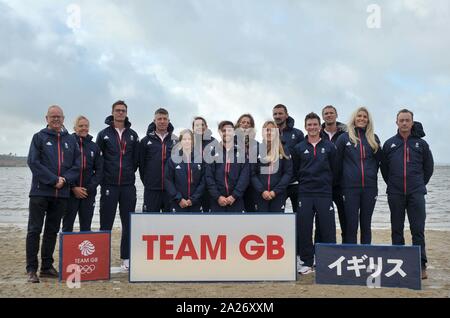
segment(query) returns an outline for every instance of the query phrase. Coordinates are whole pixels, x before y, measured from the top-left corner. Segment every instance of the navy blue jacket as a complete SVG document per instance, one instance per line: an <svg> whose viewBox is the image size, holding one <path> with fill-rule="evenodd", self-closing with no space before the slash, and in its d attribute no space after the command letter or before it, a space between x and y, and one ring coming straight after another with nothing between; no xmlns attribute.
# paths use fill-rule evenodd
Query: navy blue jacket
<svg viewBox="0 0 450 318"><path fill-rule="evenodd" d="M421 138L425 136L421 123L415 123L411 134L405 141L399 133L385 142L383 149L383 161L381 167L382 174L384 179L387 184L387 194L402 194L427 193L426 187L433 173L434 167L433 157L429 146L426 141Z"/></svg>
<svg viewBox="0 0 450 318"><path fill-rule="evenodd" d="M73 135L75 139L76 139L80 149L80 168L79 177L74 186L83 187L87 189L89 194L90 193L94 192L100 183L103 177L103 156L101 151L97 144L92 141L93 137L89 135L85 138L78 136L74 133Z"/></svg>
<svg viewBox="0 0 450 318"><path fill-rule="evenodd" d="M179 163L175 163L172 159L168 159L165 169L165 174L164 178L166 192L167 192L172 200L178 203L183 199L187 200L191 200L193 205L201 205L201 199L206 188L206 183L204 175L205 173L205 165L202 163L193 163L193 155L190 163L183 162Z"/></svg>
<svg viewBox="0 0 450 318"><path fill-rule="evenodd" d="M140 152L139 167L140 177L146 189L154 191L164 191L164 182L165 166L171 155L172 148L177 142L176 138L173 134L174 128L169 122L168 130L168 134L162 142L160 138L156 133L156 125L152 122L149 126L145 137L140 141Z"/></svg>
<svg viewBox="0 0 450 318"><path fill-rule="evenodd" d="M338 138L336 145L337 149L338 179L342 189L378 188L378 172L382 156L382 151L379 139L375 134L376 141L380 147L376 153L374 153L365 136L365 130L358 128L355 131L360 141L357 145L353 144L350 139L348 133L345 133Z"/></svg>
<svg viewBox="0 0 450 318"><path fill-rule="evenodd" d="M315 147L308 142L308 138L307 138L295 147L292 156L298 167L297 177L299 182L299 195L318 196L331 196L332 194L333 178L336 172L336 149L334 144L327 140L321 140Z"/></svg>
<svg viewBox="0 0 450 318"><path fill-rule="evenodd" d="M293 154L294 149L296 145L305 140L304 134L301 130L294 128L295 121L292 117L288 117L286 123L287 127L280 131L280 138L283 145L286 146L289 151L289 153ZM291 179L290 183L293 183L297 181L296 178L295 173L298 169L297 162L294 162L294 173Z"/></svg>
<svg viewBox="0 0 450 318"><path fill-rule="evenodd" d="M206 181L209 192L212 198L217 201L220 196L227 197L231 195L236 199L242 198L250 182L250 168L244 157L244 162L240 163L243 155L241 151L235 146L227 153L223 147L216 149L215 155L216 161L206 165ZM231 159L227 162L226 158L233 158L234 163L230 163Z"/></svg>
<svg viewBox="0 0 450 318"><path fill-rule="evenodd" d="M31 197L38 196L60 198L70 198L70 185L76 183L80 170L80 151L75 138L64 129L58 133L52 130L45 128L33 136L28 155L28 165L32 172L32 181L31 190L29 196ZM64 177L66 182L63 188L58 190L55 187L60 177Z"/></svg>
<svg viewBox="0 0 450 318"><path fill-rule="evenodd" d="M329 140L330 141L334 144L336 144L337 141L340 136L346 132L347 132L347 127L345 124L338 122L336 123L337 127L337 130L335 134L333 136L331 140L330 140L329 135L325 132L326 124L327 123L323 123L322 125L321 134L321 138L325 140Z"/></svg>
<svg viewBox="0 0 450 318"><path fill-rule="evenodd" d="M118 133L114 127L113 115L106 118L105 123L110 126L99 132L96 142L103 154L104 163L103 168L103 177L101 183L103 185L135 185L135 173L138 167L139 151L139 138L137 133L130 128L131 124L127 117L125 123L125 129L122 134L122 138L120 138Z"/></svg>
<svg viewBox="0 0 450 318"><path fill-rule="evenodd" d="M261 157L266 154L260 154L261 145L265 145L261 143L258 147L258 162L250 165L252 166L252 177L251 182L253 187L258 194L261 194L265 191L274 191L276 195L285 194L293 174L293 160L291 159L280 158L276 163L272 163L272 167L270 168L270 164L262 162ZM284 147L286 155L290 157L287 147ZM266 173L270 171L274 173Z"/></svg>

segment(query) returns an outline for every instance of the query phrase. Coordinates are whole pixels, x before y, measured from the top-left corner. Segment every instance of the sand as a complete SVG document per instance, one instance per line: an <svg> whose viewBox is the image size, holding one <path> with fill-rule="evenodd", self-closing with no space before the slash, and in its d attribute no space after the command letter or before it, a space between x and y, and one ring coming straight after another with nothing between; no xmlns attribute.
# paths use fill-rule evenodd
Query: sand
<svg viewBox="0 0 450 318"><path fill-rule="evenodd" d="M130 298L194 298L198 297L207 298L286 298L323 297L330 298L334 297L377 298L394 298L411 297L415 298L430 297L450 297L450 253L448 245L450 241L450 231L426 231L427 250L429 262L428 269L429 279L423 281L423 290L417 291L406 289L392 288L370 289L366 287L357 287L322 285L315 285L314 280L314 274L298 277L297 282L233 283L155 283L133 284L128 283L128 275L124 273L112 274L110 281L88 282L83 282L80 289L69 289L65 283L59 283L56 279L41 278L41 284L26 284L25 261L25 243L26 231L19 226L0 226L0 234L2 245L0 255L0 297L45 297L84 298L89 297ZM112 266L119 266L120 260L118 255L120 240L119 230L114 230L112 242ZM374 230L373 241L377 244L390 244L390 232L386 230ZM55 254L55 268L58 264L58 245ZM405 239L411 241L409 233Z"/></svg>

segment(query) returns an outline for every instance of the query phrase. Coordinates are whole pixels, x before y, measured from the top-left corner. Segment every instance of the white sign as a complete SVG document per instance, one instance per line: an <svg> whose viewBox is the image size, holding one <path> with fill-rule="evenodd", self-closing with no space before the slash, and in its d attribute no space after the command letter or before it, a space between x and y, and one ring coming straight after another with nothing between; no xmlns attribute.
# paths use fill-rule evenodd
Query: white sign
<svg viewBox="0 0 450 318"><path fill-rule="evenodd" d="M296 281L296 251L295 214L233 214L229 215L201 214L190 215L182 214L131 214L130 225L130 282L219 281Z"/></svg>

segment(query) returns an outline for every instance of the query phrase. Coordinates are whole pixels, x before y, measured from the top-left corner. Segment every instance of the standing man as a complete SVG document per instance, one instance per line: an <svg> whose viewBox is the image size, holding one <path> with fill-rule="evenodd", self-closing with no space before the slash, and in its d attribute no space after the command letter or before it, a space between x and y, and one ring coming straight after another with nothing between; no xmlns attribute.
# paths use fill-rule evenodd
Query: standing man
<svg viewBox="0 0 450 318"><path fill-rule="evenodd" d="M344 124L337 121L338 115L336 108L332 105L328 105L323 108L322 113L322 118L325 122L322 124L321 135L322 140L328 140L335 144L338 138L347 131L347 126ZM342 242L344 241L346 224L345 221L345 213L342 192L339 182L338 178L336 178L333 183L333 201L336 205L338 214L341 231ZM319 226L316 223L316 242L320 242L320 234L318 231Z"/></svg>
<svg viewBox="0 0 450 318"><path fill-rule="evenodd" d="M294 128L295 122L293 118L289 116L288 111L286 106L281 104L277 104L273 109L273 118L278 127L280 131L280 137L283 145L287 147L288 151L292 154L295 146L304 140L304 135L302 131L298 129ZM298 167L296 166L296 162L294 162L294 173L292 177L291 181L287 189L287 198L290 198L292 206L293 212L296 213L298 209L298 181L296 177L296 172L298 171Z"/></svg>
<svg viewBox="0 0 450 318"><path fill-rule="evenodd" d="M103 130L98 134L96 142L103 154L104 159L103 176L101 184L100 213L100 230L105 231L111 231L113 226L118 203L119 207L122 229L120 255L122 262L121 268L126 272L129 268L129 213L135 211L136 201L135 175L138 165L138 145L139 141L138 134L133 130L127 116L127 104L123 101L116 101L112 107L112 115L106 118L105 123L109 126Z"/></svg>
<svg viewBox="0 0 450 318"><path fill-rule="evenodd" d="M405 211L407 212L412 236L413 245L417 245L421 246L422 279L426 279L427 275L426 268L427 260L425 248L425 222L426 218L425 201L426 187L433 173L434 167L433 157L430 148L426 141L422 139L425 135L421 124L414 121L414 117L413 113L407 109L403 109L398 112L396 123L398 127L398 134L386 141L383 147L384 159L381 166L383 177L387 185L388 202L391 214L392 240L392 245L405 245L404 234Z"/></svg>
<svg viewBox="0 0 450 318"><path fill-rule="evenodd" d="M333 178L336 172L336 165L335 161L336 147L330 141L321 139L320 134L320 117L314 113L309 113L305 119L305 128L308 134L306 139L295 147L293 153L294 161L297 161L298 170L297 175L299 182L299 206L297 220L298 241L297 250L299 257L303 262L303 266L298 267L298 272L303 275L308 274L313 272L314 257L314 247L312 236L314 218L318 218L322 243L336 243L336 236L335 215L332 200L332 192ZM297 263L299 266L299 259Z"/></svg>
<svg viewBox="0 0 450 318"><path fill-rule="evenodd" d="M51 106L46 116L47 127L34 135L30 147L28 158L28 164L32 172L32 182L30 194L28 225L26 243L26 268L29 283L40 283L37 275L40 235L45 221L44 231L41 250L41 264L40 277L58 278L58 273L53 266L54 261L53 256L57 237L60 227L61 219L66 212L70 195L70 184L75 184L78 177L80 166L80 152L75 138L67 132L63 125L64 121L63 110L58 106Z"/></svg>
<svg viewBox="0 0 450 318"><path fill-rule="evenodd" d="M171 212L171 198L165 191L164 181L165 173L165 168L167 161L170 157L173 146L177 143L176 136L173 135L174 128L170 122L168 110L161 108L154 113L154 121L149 125L147 134L140 143L140 161L139 169L140 177L144 185L144 197L143 212Z"/></svg>

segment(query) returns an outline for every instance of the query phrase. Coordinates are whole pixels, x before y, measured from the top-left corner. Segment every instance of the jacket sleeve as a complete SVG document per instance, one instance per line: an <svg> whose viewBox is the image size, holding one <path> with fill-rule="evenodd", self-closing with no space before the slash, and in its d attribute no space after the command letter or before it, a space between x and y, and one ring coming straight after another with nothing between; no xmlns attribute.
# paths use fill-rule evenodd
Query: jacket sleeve
<svg viewBox="0 0 450 318"><path fill-rule="evenodd" d="M197 186L195 191L191 196L191 200L194 205L196 204L200 204L206 187L205 172L203 168L199 184Z"/></svg>
<svg viewBox="0 0 450 318"><path fill-rule="evenodd" d="M250 182L250 168L248 163L243 163L242 166L239 177L233 192L232 195L235 199L237 199L243 196Z"/></svg>
<svg viewBox="0 0 450 318"><path fill-rule="evenodd" d="M341 134L343 135L339 136L336 142L336 155L335 160L336 164L335 169L336 167L335 176L335 184L340 184L341 178L342 180L343 166L343 162L344 160L346 139L344 139L345 134Z"/></svg>
<svg viewBox="0 0 450 318"><path fill-rule="evenodd" d="M256 192L257 192L260 194L264 192L264 187L262 183L259 178L260 172L260 165L258 164L252 164L250 165L251 173L251 183Z"/></svg>
<svg viewBox="0 0 450 318"><path fill-rule="evenodd" d="M81 159L81 154L79 146L74 137L73 139L74 153L72 160L72 164L71 168L64 172L63 176L66 180L69 185L75 185L77 181L80 173Z"/></svg>
<svg viewBox="0 0 450 318"><path fill-rule="evenodd" d="M388 183L389 174L388 155L388 146L386 141L382 149L381 160L381 165L380 165L382 176L386 184Z"/></svg>
<svg viewBox="0 0 450 318"><path fill-rule="evenodd" d="M334 144L331 144L330 148L329 161L330 168L333 176L333 180L337 180L338 177L337 172L338 174L338 170L337 166L338 166L336 157L337 152L336 147Z"/></svg>
<svg viewBox="0 0 450 318"><path fill-rule="evenodd" d="M31 170L33 175L38 178L39 182L48 185L52 186L56 185L59 179L57 175L52 172L45 166L41 163L40 158L40 145L39 134L34 134L30 147L28 157L28 165Z"/></svg>
<svg viewBox="0 0 450 318"><path fill-rule="evenodd" d="M378 145L378 150L375 154L374 152L374 156L377 162L378 167L380 167L381 164L383 159L383 153L381 143L379 138L376 134L375 137L375 138Z"/></svg>
<svg viewBox="0 0 450 318"><path fill-rule="evenodd" d="M164 183L165 189L169 195L171 200L174 200L178 202L182 200L182 195L176 188L175 181L174 165L172 160L169 160L167 165L165 166L164 177Z"/></svg>
<svg viewBox="0 0 450 318"><path fill-rule="evenodd" d="M433 156L428 144L425 141L425 150L423 153L423 160L424 180L424 184L427 185L433 174L434 168L434 161Z"/></svg>
<svg viewBox="0 0 450 318"><path fill-rule="evenodd" d="M206 184L211 197L215 200L217 201L221 195L218 189L215 179L215 165L216 164L212 163L206 165L206 170L205 174Z"/></svg>
<svg viewBox="0 0 450 318"><path fill-rule="evenodd" d="M101 150L97 147L95 155L94 164L94 168L93 166L94 171L94 175L91 179L89 184L87 188L90 192L95 190L101 182L103 177L103 154Z"/></svg>
<svg viewBox="0 0 450 318"><path fill-rule="evenodd" d="M146 155L146 145L147 139L145 136L139 143L139 149L138 153L139 159L138 158L139 163L138 165L140 178L142 182L143 184L145 179L145 175L146 161L145 163Z"/></svg>
<svg viewBox="0 0 450 318"><path fill-rule="evenodd" d="M299 174L300 160L300 156L299 151L297 147L294 147L291 151L292 166L293 172L293 176L294 176L296 181L299 181L299 177L298 172Z"/></svg>
<svg viewBox="0 0 450 318"><path fill-rule="evenodd" d="M286 192L288 186L292 177L293 173L293 164L292 159L282 159L283 161L283 169L282 173L283 173L282 177L276 186L273 190L276 194L277 195L279 195Z"/></svg>
<svg viewBox="0 0 450 318"><path fill-rule="evenodd" d="M139 137L136 132L135 135L134 133L137 142L135 143L133 151L133 166L134 172L136 172L139 166L140 159L139 155L140 149Z"/></svg>

